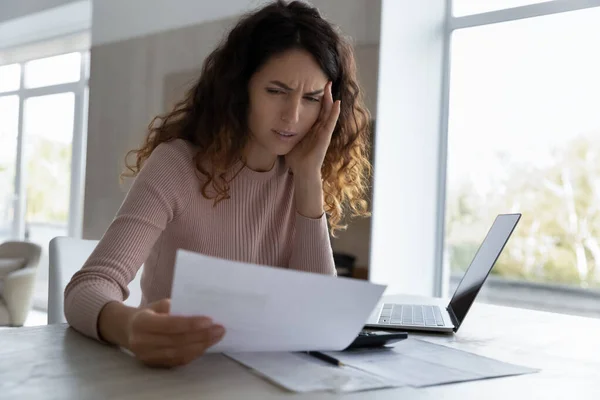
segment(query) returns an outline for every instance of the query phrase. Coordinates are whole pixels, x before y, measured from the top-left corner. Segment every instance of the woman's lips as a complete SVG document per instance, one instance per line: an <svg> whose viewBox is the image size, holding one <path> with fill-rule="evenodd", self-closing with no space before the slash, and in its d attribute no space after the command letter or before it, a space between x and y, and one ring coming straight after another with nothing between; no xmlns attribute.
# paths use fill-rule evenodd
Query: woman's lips
<svg viewBox="0 0 600 400"><path fill-rule="evenodd" d="M283 138L292 138L298 134L295 132L281 130L277 130L273 129L273 132L277 134L279 136Z"/></svg>

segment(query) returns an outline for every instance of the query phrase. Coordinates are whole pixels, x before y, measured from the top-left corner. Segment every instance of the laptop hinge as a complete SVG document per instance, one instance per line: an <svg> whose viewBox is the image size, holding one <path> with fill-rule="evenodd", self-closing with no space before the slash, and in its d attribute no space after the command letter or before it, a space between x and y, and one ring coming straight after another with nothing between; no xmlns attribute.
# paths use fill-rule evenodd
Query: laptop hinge
<svg viewBox="0 0 600 400"><path fill-rule="evenodd" d="M460 324L451 306L448 306L446 309L450 317L451 321L454 326L454 331L456 331L459 327Z"/></svg>

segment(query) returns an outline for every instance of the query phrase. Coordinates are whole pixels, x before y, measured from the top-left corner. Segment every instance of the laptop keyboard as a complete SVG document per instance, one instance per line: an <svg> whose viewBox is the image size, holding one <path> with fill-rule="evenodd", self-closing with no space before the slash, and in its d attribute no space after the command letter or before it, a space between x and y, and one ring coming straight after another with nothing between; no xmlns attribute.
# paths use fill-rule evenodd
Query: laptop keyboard
<svg viewBox="0 0 600 400"><path fill-rule="evenodd" d="M379 320L379 324L403 325L422 326L444 326L444 324L441 312L438 306L422 305L408 305L387 303L383 305Z"/></svg>

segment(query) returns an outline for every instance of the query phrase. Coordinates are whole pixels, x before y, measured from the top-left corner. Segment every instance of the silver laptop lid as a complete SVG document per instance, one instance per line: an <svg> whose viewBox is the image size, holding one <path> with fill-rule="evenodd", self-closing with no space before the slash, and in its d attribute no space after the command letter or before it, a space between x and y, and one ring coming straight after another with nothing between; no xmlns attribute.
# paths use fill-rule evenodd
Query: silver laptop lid
<svg viewBox="0 0 600 400"><path fill-rule="evenodd" d="M459 327L496 262L519 220L522 214L502 214L497 216L493 224L464 275L455 292L449 304L448 311L454 321L456 331Z"/></svg>

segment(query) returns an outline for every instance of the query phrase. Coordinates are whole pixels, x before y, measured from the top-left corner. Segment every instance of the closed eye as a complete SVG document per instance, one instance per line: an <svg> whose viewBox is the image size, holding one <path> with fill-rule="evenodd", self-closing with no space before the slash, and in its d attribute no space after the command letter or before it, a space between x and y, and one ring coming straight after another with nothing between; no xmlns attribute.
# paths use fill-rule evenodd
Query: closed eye
<svg viewBox="0 0 600 400"><path fill-rule="evenodd" d="M283 90L275 88L266 88L266 91L271 94L287 94L287 92ZM310 96L305 96L304 98L309 101L312 102L320 102L322 98L318 97Z"/></svg>

